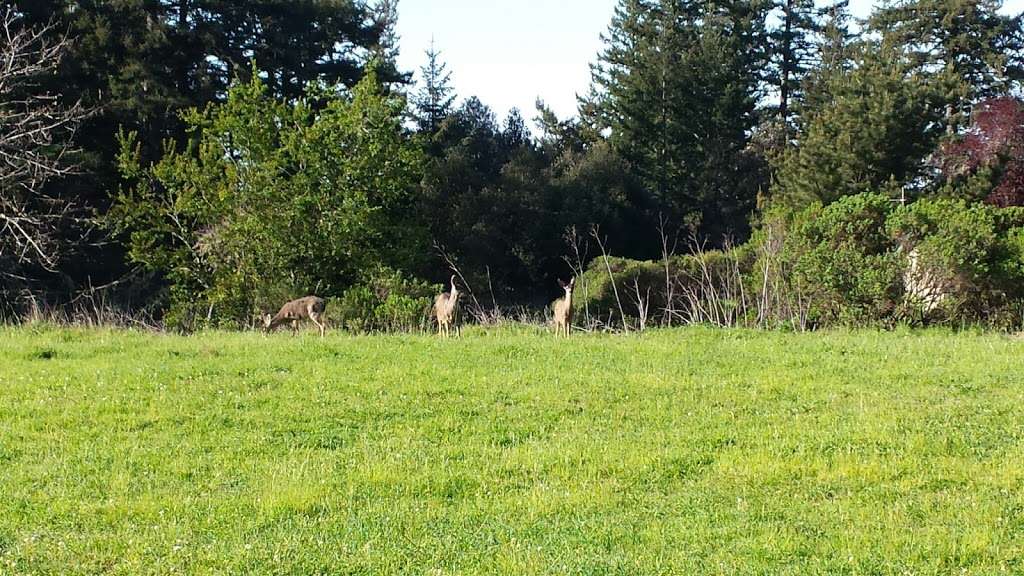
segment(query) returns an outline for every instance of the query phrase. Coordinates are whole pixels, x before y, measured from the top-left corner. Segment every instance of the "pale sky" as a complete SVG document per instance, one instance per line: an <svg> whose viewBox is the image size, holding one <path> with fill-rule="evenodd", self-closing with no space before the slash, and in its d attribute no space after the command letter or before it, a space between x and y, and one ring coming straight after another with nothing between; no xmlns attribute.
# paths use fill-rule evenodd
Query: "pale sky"
<svg viewBox="0 0 1024 576"><path fill-rule="evenodd" d="M452 75L452 80L460 101L469 96L477 96L503 118L511 108L518 107L529 122L534 116L534 102L540 96L562 117L576 115L576 94L586 94L590 80L589 66L601 48L600 36L610 24L616 0L399 0L400 68L419 73L432 39ZM853 16L862 17L869 13L874 0L850 0ZM1014 14L1024 11L1024 0L1005 0L1004 12Z"/></svg>

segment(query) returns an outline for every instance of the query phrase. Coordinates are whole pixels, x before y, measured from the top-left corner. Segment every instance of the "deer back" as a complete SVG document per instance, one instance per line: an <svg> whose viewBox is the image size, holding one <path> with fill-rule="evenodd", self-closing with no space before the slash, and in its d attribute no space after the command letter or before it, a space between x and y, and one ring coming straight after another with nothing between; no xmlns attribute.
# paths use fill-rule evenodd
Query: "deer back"
<svg viewBox="0 0 1024 576"><path fill-rule="evenodd" d="M322 314L325 309L325 301L321 298L313 296L308 296L285 303L271 321L271 325L276 325L286 321L304 319L309 318L311 312L315 314Z"/></svg>

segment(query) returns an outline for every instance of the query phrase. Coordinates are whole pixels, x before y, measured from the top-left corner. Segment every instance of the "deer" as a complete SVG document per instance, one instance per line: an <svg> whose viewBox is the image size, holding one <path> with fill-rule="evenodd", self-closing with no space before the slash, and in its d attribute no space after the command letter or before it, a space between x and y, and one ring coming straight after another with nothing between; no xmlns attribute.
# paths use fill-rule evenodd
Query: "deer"
<svg viewBox="0 0 1024 576"><path fill-rule="evenodd" d="M560 279L559 283L564 291L564 296L556 300L552 305L554 316L555 333L559 336L564 335L566 338L570 336L572 325L572 297L575 281L575 276L567 284Z"/></svg>
<svg viewBox="0 0 1024 576"><path fill-rule="evenodd" d="M451 278L451 291L439 294L435 299L433 311L438 323L438 336L450 337L451 329L454 319L459 293L455 284L456 277L454 274ZM456 326L456 334L459 332Z"/></svg>
<svg viewBox="0 0 1024 576"><path fill-rule="evenodd" d="M294 334L297 334L299 322L307 319L318 327L322 339L325 334L325 324L323 319L326 303L324 299L314 296L308 296L285 303L275 315L266 314L263 319L265 332L269 332L286 323L290 323Z"/></svg>

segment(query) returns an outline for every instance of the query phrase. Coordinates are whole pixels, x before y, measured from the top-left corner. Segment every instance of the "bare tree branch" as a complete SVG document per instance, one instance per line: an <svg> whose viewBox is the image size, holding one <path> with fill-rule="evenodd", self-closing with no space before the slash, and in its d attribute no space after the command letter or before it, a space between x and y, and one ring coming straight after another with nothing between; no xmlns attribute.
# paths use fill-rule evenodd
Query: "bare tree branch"
<svg viewBox="0 0 1024 576"><path fill-rule="evenodd" d="M71 41L66 35L58 34L54 24L33 28L25 27L12 7L0 11L0 263L0 276L13 280L21 277L15 270L16 266L30 265L53 271L61 258L66 239L60 235L70 222L85 217L82 208L70 200L46 191L47 181L76 173L79 167L69 158L76 152L72 144L77 128L89 112L80 101L65 105L58 96L41 91L41 78L54 73Z"/></svg>

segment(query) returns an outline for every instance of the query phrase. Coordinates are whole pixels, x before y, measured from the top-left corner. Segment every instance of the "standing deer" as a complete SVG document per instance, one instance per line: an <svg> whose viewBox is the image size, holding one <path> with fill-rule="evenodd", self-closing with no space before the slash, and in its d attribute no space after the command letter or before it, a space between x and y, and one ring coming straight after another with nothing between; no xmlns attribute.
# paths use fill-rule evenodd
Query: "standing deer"
<svg viewBox="0 0 1024 576"><path fill-rule="evenodd" d="M559 279L559 283L564 291L564 296L558 299L553 303L554 321L556 331L556 335L563 335L569 337L572 325L572 295L576 277L572 277L568 284Z"/></svg>
<svg viewBox="0 0 1024 576"><path fill-rule="evenodd" d="M323 319L326 304L324 299L314 296L307 296L289 302L283 305L274 317L267 313L264 317L264 329L268 332L285 323L291 323L293 333L297 333L300 320L308 319L319 328L321 339L325 333L325 326Z"/></svg>
<svg viewBox="0 0 1024 576"><path fill-rule="evenodd" d="M435 298L434 307L434 311L438 324L438 334L447 337L451 336L451 328L454 321L455 313L459 294L455 283L456 275L451 276L451 291L440 294Z"/></svg>

